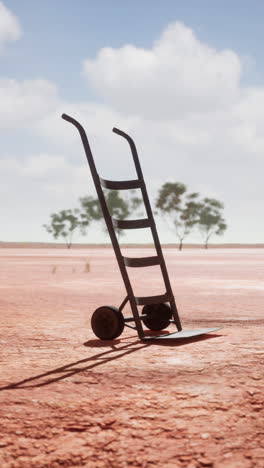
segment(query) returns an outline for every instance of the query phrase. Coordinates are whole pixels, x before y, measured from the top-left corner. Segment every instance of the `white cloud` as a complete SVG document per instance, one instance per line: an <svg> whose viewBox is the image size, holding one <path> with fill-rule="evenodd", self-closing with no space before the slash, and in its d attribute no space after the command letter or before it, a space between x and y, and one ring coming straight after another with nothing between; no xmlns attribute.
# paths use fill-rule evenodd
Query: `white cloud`
<svg viewBox="0 0 264 468"><path fill-rule="evenodd" d="M260 216L264 195L262 176L264 169L264 88L243 88L240 83L240 76L243 70L243 63L234 51L217 51L197 39L191 29L177 22L167 28L151 49L141 49L129 44L119 49L102 49L94 60L86 60L84 64L84 75L100 96L101 102L69 102L61 99L54 84L44 79L19 81L0 79L0 128L23 128L41 140L41 147L33 148L28 152L35 157L19 158L19 148L16 157L5 158L0 165L2 184L0 190L2 199L7 200L9 212L14 211L18 200L22 202L21 225L25 219L25 231L31 220L40 227L34 231L42 239L41 226L52 211L75 206L78 197L95 191L77 130L60 118L64 111L81 121L86 130L100 175L110 179L134 178L135 174L129 147L125 141L111 132L113 125L121 128L135 138L148 188L152 199L162 183L168 180L177 180L186 183L192 191L200 191L203 196L214 196L225 202L225 212L230 229L220 241L261 241L264 230L264 222ZM163 241L174 240L164 227L161 237Z"/></svg>
<svg viewBox="0 0 264 468"><path fill-rule="evenodd" d="M4 158L0 159L0 167L2 183L1 184L1 192L3 199L7 199L12 184L16 191L20 193L20 199L24 199L31 200L33 194L31 190L33 186L37 187L36 196L52 197L55 191L57 198L56 203L63 203L64 199L68 203L72 204L72 200L78 198L80 191L83 193L85 188L85 184L87 177L87 172L81 164L77 165L70 162L63 155L57 154L47 154L39 153L25 158L15 157ZM34 195L34 201L38 200ZM67 191L64 190L67 186ZM15 197L18 197L16 192Z"/></svg>
<svg viewBox="0 0 264 468"><path fill-rule="evenodd" d="M48 223L50 218L50 214L61 210L78 206L78 197L86 194L87 182L87 168L83 165L75 165L69 162L63 155L57 154L46 154L40 153L34 154L22 160L19 156L0 159L0 171L1 175L0 194L0 198L5 201L1 205L0 212L3 219L5 219L5 227L1 232L1 240L18 240L36 241L41 240L52 241L51 236L43 229L43 224Z"/></svg>
<svg viewBox="0 0 264 468"><path fill-rule="evenodd" d="M6 129L9 128L26 127L45 117L47 113L51 113L58 105L59 99L57 94L57 90L55 85L49 81L42 78L38 79L17 81L19 80L3 77L3 70L0 76L0 128ZM17 40L22 36L22 31L18 20L12 12L0 0L0 51L7 42Z"/></svg>
<svg viewBox="0 0 264 468"><path fill-rule="evenodd" d="M47 80L41 79L19 81L12 79L0 79L0 100L1 104L0 109L0 128L7 128L24 127L34 123L38 120L43 119L46 115L51 113L58 105L59 100L56 87L54 84Z"/></svg>
<svg viewBox="0 0 264 468"><path fill-rule="evenodd" d="M22 31L19 22L13 13L5 6L3 2L0 2L0 52L4 45L8 42L17 40L22 36Z"/></svg>
<svg viewBox="0 0 264 468"><path fill-rule="evenodd" d="M194 112L209 112L216 109L228 109L230 105L238 100L240 93L239 84L241 69L241 62L237 54L230 50L217 51L199 41L191 29L178 22L169 26L155 43L151 49L141 49L129 44L119 49L107 48L102 49L94 60L89 59L84 61L84 73L89 85L95 89L100 97L104 99L106 103L125 113L138 114L145 118L162 120L180 118L187 113Z"/></svg>

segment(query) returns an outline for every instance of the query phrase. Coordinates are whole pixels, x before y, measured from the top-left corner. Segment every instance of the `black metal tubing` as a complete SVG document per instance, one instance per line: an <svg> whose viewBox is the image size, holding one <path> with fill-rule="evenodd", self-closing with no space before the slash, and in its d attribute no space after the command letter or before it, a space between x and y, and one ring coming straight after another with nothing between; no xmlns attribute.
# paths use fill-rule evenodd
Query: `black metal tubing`
<svg viewBox="0 0 264 468"><path fill-rule="evenodd" d="M137 329L135 326L131 325L129 325L129 324L125 322L124 324L125 326L130 328L134 330L138 330ZM144 337L143 338L144 340Z"/></svg>
<svg viewBox="0 0 264 468"><path fill-rule="evenodd" d="M93 157L85 130L78 121L66 114L62 114L62 118L76 127L79 132L90 169L98 197L104 216L107 227L127 293L127 297L120 306L122 309L128 300L129 300L137 331L140 339L144 338L144 334L137 306L147 304L163 302L170 302L173 315L177 329L181 332L182 328L175 301L172 291L164 258L159 240L153 215L148 196L137 152L135 144L131 137L121 130L114 128L113 132L123 137L128 141L132 154L136 170L138 176L138 180L128 181L108 181L100 178L97 172ZM158 257L161 270L166 288L166 294L158 296L135 297L133 291L116 235L114 225L119 228L129 228L150 227L152 232L154 243ZM141 220L116 220L111 218L108 209L102 188L102 185L108 188L119 189L124 189L131 188L131 184L141 189L144 202L148 218Z"/></svg>
<svg viewBox="0 0 264 468"><path fill-rule="evenodd" d="M124 318L124 322L126 323L135 321L134 320L134 318L132 317L127 317L129 318ZM143 314L139 316L140 320L142 320L147 317L147 314Z"/></svg>
<svg viewBox="0 0 264 468"><path fill-rule="evenodd" d="M104 179L100 177L100 182L102 186L108 189L113 190L123 190L136 189L141 188L141 184L139 180L138 179L125 181L112 181Z"/></svg>
<svg viewBox="0 0 264 468"><path fill-rule="evenodd" d="M150 257L143 257L135 258L123 257L124 262L127 267L143 267L159 265L160 263L159 257L157 256L152 256Z"/></svg>
<svg viewBox="0 0 264 468"><path fill-rule="evenodd" d="M127 295L121 304L119 308L119 310L121 313L123 309L127 303L129 299Z"/></svg>
<svg viewBox="0 0 264 468"><path fill-rule="evenodd" d="M144 180L142 171L137 152L135 144L132 138L127 134L119 129L118 129L115 127L111 130L115 133L121 136L127 140L129 144L132 154L136 170L137 176L138 174L138 179L144 183Z"/></svg>
<svg viewBox="0 0 264 468"><path fill-rule="evenodd" d="M156 227L149 199L144 180L142 171L137 152L135 144L132 138L124 132L116 128L113 128L113 132L121 136L126 139L130 147L136 170L138 178L141 182L141 189L144 202L146 209L147 214L150 221L150 226L152 233L155 247L160 260L160 266L166 288L167 293L170 298L169 303L170 301L173 316L175 320L176 328L177 326L178 331L182 331L182 326L180 320L174 296L172 290L167 270Z"/></svg>
<svg viewBox="0 0 264 468"><path fill-rule="evenodd" d="M132 220L122 220L116 219L112 217L112 222L114 226L115 227L119 229L137 229L146 228L151 226L150 221L148 218L144 219Z"/></svg>
<svg viewBox="0 0 264 468"><path fill-rule="evenodd" d="M135 298L137 305L145 305L158 304L168 302L170 302L172 298L168 293L167 293L163 295L151 296L135 297Z"/></svg>
<svg viewBox="0 0 264 468"><path fill-rule="evenodd" d="M88 140L85 130L78 121L66 114L62 114L62 118L76 127L79 132L90 169L98 197L104 216L105 220L120 270L126 289L135 321L138 335L141 340L144 336L144 333L140 319L135 298L125 265L124 264L120 248L108 209L101 185L99 176L97 172L93 157Z"/></svg>

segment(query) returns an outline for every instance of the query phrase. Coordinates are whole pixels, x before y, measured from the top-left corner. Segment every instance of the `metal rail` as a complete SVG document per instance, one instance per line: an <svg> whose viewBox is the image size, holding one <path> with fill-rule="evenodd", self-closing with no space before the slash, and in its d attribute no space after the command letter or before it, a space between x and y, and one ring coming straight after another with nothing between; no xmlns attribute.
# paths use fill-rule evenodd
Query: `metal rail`
<svg viewBox="0 0 264 468"><path fill-rule="evenodd" d="M85 130L78 121L66 114L62 114L62 118L76 127L79 132L90 169L98 197L107 227L127 293L127 295L120 307L120 311L129 300L139 339L145 337L141 322L142 318L139 314L137 305L153 304L163 302L170 302L172 313L178 332L182 330L181 324L171 286L156 227L144 180L142 171L135 144L131 137L124 132L114 127L113 132L125 138L129 144L134 162L138 179L127 181L111 181L100 178L97 172L93 157ZM106 202L102 186L109 189L120 190L125 190L133 188L139 188L142 193L142 197L146 208L147 218L138 220L118 220L111 217ZM121 251L114 227L124 229L135 229L149 227L151 230L157 255L156 257L136 258L129 258L123 257ZM126 267L137 267L150 266L153 265L160 265L161 270L166 289L165 294L157 296L139 297L135 297Z"/></svg>

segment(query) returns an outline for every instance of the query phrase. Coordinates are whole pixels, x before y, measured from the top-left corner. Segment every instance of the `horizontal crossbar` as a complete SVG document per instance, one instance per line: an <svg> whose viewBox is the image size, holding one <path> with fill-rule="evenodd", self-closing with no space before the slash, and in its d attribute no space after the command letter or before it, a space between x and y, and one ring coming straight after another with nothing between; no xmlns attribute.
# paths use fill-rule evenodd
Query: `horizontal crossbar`
<svg viewBox="0 0 264 468"><path fill-rule="evenodd" d="M137 330L136 326L130 325L127 323L126 324L126 320L124 324L127 328L128 327L134 330Z"/></svg>
<svg viewBox="0 0 264 468"><path fill-rule="evenodd" d="M121 229L134 229L145 228L150 227L150 221L148 218L144 219L132 220L120 220L113 218L112 219L112 220L114 227Z"/></svg>
<svg viewBox="0 0 264 468"><path fill-rule="evenodd" d="M147 305L163 303L168 302L172 299L168 293L167 293L163 295L154 296L136 297L135 296L136 304L139 305Z"/></svg>
<svg viewBox="0 0 264 468"><path fill-rule="evenodd" d="M136 189L141 187L142 185L141 181L137 179L136 180L120 181L112 181L101 178L100 177L100 182L102 186L108 189L117 190L123 190Z"/></svg>
<svg viewBox="0 0 264 468"><path fill-rule="evenodd" d="M134 317L126 317L128 318L124 318L124 321L125 323L130 322L135 322L135 321ZM142 320L147 317L147 314L141 314L140 316L139 314L139 319Z"/></svg>
<svg viewBox="0 0 264 468"><path fill-rule="evenodd" d="M160 260L158 256L153 256L149 257L133 258L123 257L124 262L127 267L144 267L158 265L160 264Z"/></svg>

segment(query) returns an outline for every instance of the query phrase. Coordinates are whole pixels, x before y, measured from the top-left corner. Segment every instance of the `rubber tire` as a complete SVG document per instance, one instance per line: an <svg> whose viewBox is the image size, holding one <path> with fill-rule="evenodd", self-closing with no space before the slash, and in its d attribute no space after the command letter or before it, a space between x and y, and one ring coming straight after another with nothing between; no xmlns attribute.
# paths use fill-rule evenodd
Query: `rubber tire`
<svg viewBox="0 0 264 468"><path fill-rule="evenodd" d="M149 329L154 331L158 331L162 330L166 328L170 325L170 320L172 317L172 312L170 306L164 303L157 304L145 305L142 310L142 314L146 314L148 316L142 319L145 326Z"/></svg>
<svg viewBox="0 0 264 468"><path fill-rule="evenodd" d="M116 307L112 306L103 306L96 309L93 314L91 320L91 326L94 333L97 337L103 340L112 340L120 336L124 329L124 318L121 312Z"/></svg>

